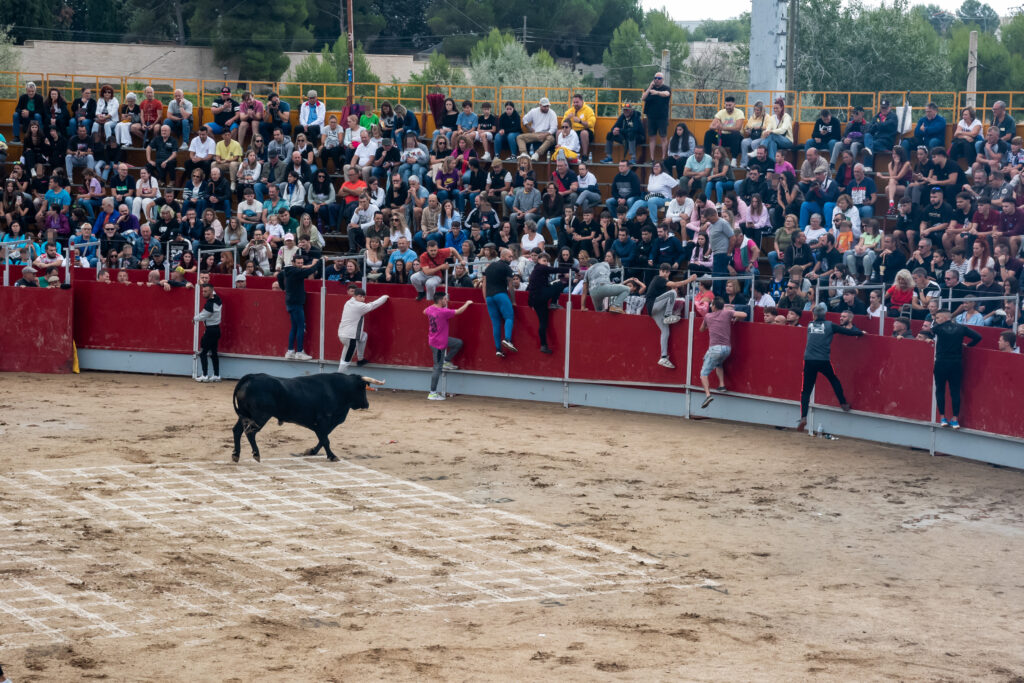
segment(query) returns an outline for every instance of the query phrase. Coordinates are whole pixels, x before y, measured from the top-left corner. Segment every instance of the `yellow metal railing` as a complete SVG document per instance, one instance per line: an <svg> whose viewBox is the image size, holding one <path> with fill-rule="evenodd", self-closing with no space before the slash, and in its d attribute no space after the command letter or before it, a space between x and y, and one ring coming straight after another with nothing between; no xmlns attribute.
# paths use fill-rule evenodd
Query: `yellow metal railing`
<svg viewBox="0 0 1024 683"><path fill-rule="evenodd" d="M82 87L92 88L95 98L101 86L110 84L120 102L128 91L141 96L144 88L152 85L157 97L166 103L176 89L181 89L185 96L202 108L209 107L224 85L229 86L238 99L246 89L263 98L275 91L296 110L310 89L315 89L329 112L339 112L347 105L348 87L346 83L316 83L281 81L234 81L136 76L130 77L95 75L0 71L0 103L16 99L29 81L33 81L44 96L52 88L57 88L68 101L79 96ZM781 97L797 123L813 123L822 108L828 108L841 121L847 121L854 106L862 106L870 119L882 99L888 99L894 107L901 107L909 97L915 121L927 102L934 101L949 125L955 125L961 108L967 104L969 92L831 92L673 89L670 105L670 118L697 121L710 120L730 95L749 116L755 102L761 101L769 114L774 99ZM481 103L489 102L496 115L500 114L505 102L511 102L522 113L537 105L541 98L549 98L553 109L559 114L569 106L573 94L580 93L599 117L617 117L626 102L642 109L642 89L590 87L568 88L521 86L427 85L403 83L357 83L354 87L356 102L378 112L382 103L401 104L416 112L428 113L427 96L435 93L454 98L459 106L463 100L470 100L478 111ZM979 119L990 120L992 103L1004 101L1010 115L1021 121L1024 116L1024 92L974 92Z"/></svg>

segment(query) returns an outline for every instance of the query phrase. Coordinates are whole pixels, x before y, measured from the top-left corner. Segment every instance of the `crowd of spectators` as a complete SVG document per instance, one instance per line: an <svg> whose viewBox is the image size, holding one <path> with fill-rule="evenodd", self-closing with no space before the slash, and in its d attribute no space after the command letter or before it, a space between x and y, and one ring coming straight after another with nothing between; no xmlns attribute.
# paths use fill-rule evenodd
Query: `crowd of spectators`
<svg viewBox="0 0 1024 683"><path fill-rule="evenodd" d="M821 299L836 311L929 320L935 306L948 306L968 324L1013 327L1018 323L1024 208L1020 181L1024 152L1004 103L997 101L987 122L965 107L947 146L945 121L931 103L908 135L900 136L895 109L883 98L877 111L822 112L803 142L783 100L754 104L748 114L729 96L699 141L684 121L669 121L670 91L658 74L635 103L626 103L602 142L598 139L596 114L579 93L558 113L546 97L521 115L511 101L495 107L445 99L432 136L423 136L416 114L384 101L378 113L358 106L336 115L310 89L293 119L291 106L274 92L263 101L248 91L237 97L225 86L209 107L210 120L179 90L164 104L149 87L119 103L112 87L84 88L70 105L55 87L45 97L30 83L15 105L12 141L22 144L5 165L0 218L8 261L42 270L72 260L81 266L271 276L300 256L306 264L339 245L356 257L334 261L326 277L342 281L416 282L430 265L421 258L432 247L451 249L444 276L454 286L481 286L483 268L510 247L522 289L541 252L584 273L591 264L608 263L616 282L646 287L667 263L674 281L696 273L736 278L716 281L707 289L738 306L764 306L784 321ZM590 167L592 149L604 143L603 164L614 164L617 147L623 153L610 184L600 184Z"/></svg>

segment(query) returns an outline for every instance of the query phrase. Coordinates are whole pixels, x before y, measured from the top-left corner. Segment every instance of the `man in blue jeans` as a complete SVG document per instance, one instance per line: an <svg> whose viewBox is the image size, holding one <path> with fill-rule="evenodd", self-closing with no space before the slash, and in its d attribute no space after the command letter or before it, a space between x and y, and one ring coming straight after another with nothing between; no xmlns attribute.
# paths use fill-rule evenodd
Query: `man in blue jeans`
<svg viewBox="0 0 1024 683"><path fill-rule="evenodd" d="M304 353L303 347L305 324L305 314L304 309L305 297L304 280L318 271L320 258L314 259L310 266L303 268L304 262L300 252L296 252L291 265L282 269L277 276L276 288L285 292L285 303L291 322L286 359L312 360L312 356Z"/></svg>
<svg viewBox="0 0 1024 683"><path fill-rule="evenodd" d="M729 275L728 267L732 252L731 245L734 233L731 223L719 217L717 209L709 204L702 212L702 229L707 231L712 257L712 276L720 277ZM713 288L715 296L724 296L726 283L723 279L714 281Z"/></svg>
<svg viewBox="0 0 1024 683"><path fill-rule="evenodd" d="M505 358L505 351L518 352L511 340L514 321L513 299L515 290L512 281L514 274L509 264L514 257L510 249L503 248L497 261L491 262L484 271L486 304L491 321L494 341L496 349L496 356Z"/></svg>

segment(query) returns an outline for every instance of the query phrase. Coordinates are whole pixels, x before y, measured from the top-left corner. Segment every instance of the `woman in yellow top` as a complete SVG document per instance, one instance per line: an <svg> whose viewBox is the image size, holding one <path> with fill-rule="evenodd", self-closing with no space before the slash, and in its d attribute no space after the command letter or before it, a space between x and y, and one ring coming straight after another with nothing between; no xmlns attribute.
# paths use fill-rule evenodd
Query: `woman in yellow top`
<svg viewBox="0 0 1024 683"><path fill-rule="evenodd" d="M774 159L777 150L781 149L788 150L794 147L793 134L793 122L792 118L785 108L785 101L780 97L774 102L772 115L768 117L760 139L753 144L752 149L763 145L767 146L769 159Z"/></svg>
<svg viewBox="0 0 1024 683"><path fill-rule="evenodd" d="M741 158L740 165L745 168L747 164L749 154L759 140L765 127L767 117L765 113L763 102L758 99L753 106L750 115L745 121L741 131L743 138L741 142Z"/></svg>
<svg viewBox="0 0 1024 683"><path fill-rule="evenodd" d="M589 148L596 122L596 116L593 110L584 103L582 95L574 94L572 98L572 104L562 118L562 122L570 123L573 131L578 135L581 159L588 160Z"/></svg>

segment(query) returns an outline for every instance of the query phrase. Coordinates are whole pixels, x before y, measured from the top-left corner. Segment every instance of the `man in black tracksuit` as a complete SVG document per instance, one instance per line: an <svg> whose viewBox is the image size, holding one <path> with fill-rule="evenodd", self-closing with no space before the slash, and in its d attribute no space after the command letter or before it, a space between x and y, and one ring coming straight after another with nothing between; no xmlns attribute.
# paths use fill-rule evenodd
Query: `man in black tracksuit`
<svg viewBox="0 0 1024 683"><path fill-rule="evenodd" d="M830 383L843 410L849 412L850 406L846 399L840 382L834 372L830 359L832 337L835 333L851 336L863 336L865 332L855 327L845 328L824 319L828 307L823 303L818 303L813 310L814 320L808 324L808 336L804 354L803 383L801 398L801 414L797 427L797 431L805 429L810 397L819 373L825 376Z"/></svg>
<svg viewBox="0 0 1024 683"><path fill-rule="evenodd" d="M946 309L941 309L935 313L932 329L935 336L936 349L935 353L934 376L937 407L940 418L940 426L959 429L958 417L960 408L962 371L963 371L963 338L969 338L968 346L976 346L982 339L981 335L971 328L957 323L951 320L952 313ZM951 401L952 417L948 422L945 415L945 391L948 382Z"/></svg>
<svg viewBox="0 0 1024 683"><path fill-rule="evenodd" d="M549 313L549 306L553 301L557 307L557 301L565 286L561 281L549 284L550 275L567 273L574 269L569 265L562 265L555 267L550 266L550 256L546 253L542 253L537 257L537 261L530 274L527 288L529 305L533 308L538 317L538 332L541 352L548 354L553 353L547 343L547 332Z"/></svg>

